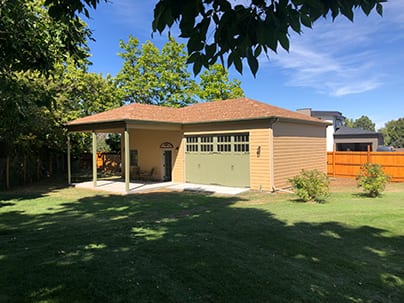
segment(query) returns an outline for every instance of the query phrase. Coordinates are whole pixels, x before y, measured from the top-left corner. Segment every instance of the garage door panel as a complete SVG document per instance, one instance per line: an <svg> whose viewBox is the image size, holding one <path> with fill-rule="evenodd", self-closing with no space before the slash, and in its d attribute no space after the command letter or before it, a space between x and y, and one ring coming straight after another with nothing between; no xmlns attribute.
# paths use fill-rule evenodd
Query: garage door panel
<svg viewBox="0 0 404 303"><path fill-rule="evenodd" d="M249 164L249 154L247 153L198 153L186 153L185 157L186 159L186 181L191 183L212 184L217 184L231 186L249 187L250 183L249 173L250 169Z"/></svg>

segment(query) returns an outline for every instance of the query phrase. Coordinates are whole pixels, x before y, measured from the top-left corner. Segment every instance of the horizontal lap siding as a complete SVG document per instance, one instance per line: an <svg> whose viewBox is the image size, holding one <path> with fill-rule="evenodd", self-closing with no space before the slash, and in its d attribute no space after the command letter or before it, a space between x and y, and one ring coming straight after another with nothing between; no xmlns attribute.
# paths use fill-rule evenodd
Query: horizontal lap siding
<svg viewBox="0 0 404 303"><path fill-rule="evenodd" d="M173 182L181 182L179 183L185 182L185 168L184 164L185 158L184 160L185 144L185 138L181 138L183 139L180 142L180 143L177 155L174 159L173 167L172 172L172 176Z"/></svg>
<svg viewBox="0 0 404 303"><path fill-rule="evenodd" d="M270 177L270 131L269 127L264 129L254 129L250 131L250 188L256 190L262 189L263 190L271 190ZM260 154L257 153L257 148L260 147Z"/></svg>
<svg viewBox="0 0 404 303"><path fill-rule="evenodd" d="M327 168L326 137L326 131L324 126L318 126L293 123L279 122L273 125L274 135L274 182L276 187L285 187L290 185L288 179L300 173L301 169L316 169L325 172Z"/></svg>
<svg viewBox="0 0 404 303"><path fill-rule="evenodd" d="M178 131L150 130L148 129L130 129L130 150L134 149L138 151L138 165L142 171L150 171L154 168L153 178L163 179L163 165L162 154L164 149L160 148L160 145L165 142L169 142L173 145L172 152L173 169L172 174L172 178L177 178L177 176L180 172L181 159L182 155L179 150L177 151L176 147L179 147L184 133Z"/></svg>

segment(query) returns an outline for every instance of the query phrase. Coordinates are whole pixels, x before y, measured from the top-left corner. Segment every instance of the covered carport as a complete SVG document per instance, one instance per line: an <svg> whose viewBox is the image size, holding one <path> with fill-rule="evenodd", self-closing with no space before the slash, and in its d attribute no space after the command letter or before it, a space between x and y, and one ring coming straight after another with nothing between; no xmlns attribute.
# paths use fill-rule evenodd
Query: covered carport
<svg viewBox="0 0 404 303"><path fill-rule="evenodd" d="M67 143L67 160L68 180L68 184L72 184L71 157L71 146L70 133L75 132L91 132L92 136L92 177L93 187L97 187L97 133L120 133L124 135L120 137L124 142L120 145L123 146L123 156L122 163L124 163L123 167L125 184L125 192L129 192L130 174L130 140L128 123L125 121L118 121L114 122L85 123L81 124L67 124L66 126L68 130Z"/></svg>

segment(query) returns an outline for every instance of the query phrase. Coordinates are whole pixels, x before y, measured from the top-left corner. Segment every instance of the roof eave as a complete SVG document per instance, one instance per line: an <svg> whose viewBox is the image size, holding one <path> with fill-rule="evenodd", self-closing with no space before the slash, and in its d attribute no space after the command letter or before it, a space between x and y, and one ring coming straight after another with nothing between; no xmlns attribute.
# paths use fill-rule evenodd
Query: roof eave
<svg viewBox="0 0 404 303"><path fill-rule="evenodd" d="M69 132L92 131L109 129L124 128L131 124L139 124L150 125L154 124L163 125L174 125L180 127L183 123L178 122L147 120L121 119L123 120L114 120L98 121L78 123L71 124L67 123L65 125Z"/></svg>
<svg viewBox="0 0 404 303"><path fill-rule="evenodd" d="M243 118L236 119L218 120L213 120L194 122L184 122L181 124L186 125L190 125L207 124L216 123L237 122L241 122L259 120L274 120L275 123L275 119L281 120L287 122L303 122L307 124L314 124L318 125L318 124L326 126L332 125L332 123L322 120L315 121L313 120L300 119L296 118L282 117L274 115L275 116L263 116L259 117Z"/></svg>

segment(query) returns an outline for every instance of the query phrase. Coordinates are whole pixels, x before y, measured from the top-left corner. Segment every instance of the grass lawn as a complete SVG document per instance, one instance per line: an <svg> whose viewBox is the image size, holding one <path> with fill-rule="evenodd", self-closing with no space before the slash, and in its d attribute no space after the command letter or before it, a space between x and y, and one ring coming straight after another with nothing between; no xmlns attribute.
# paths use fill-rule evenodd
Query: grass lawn
<svg viewBox="0 0 404 303"><path fill-rule="evenodd" d="M297 203L295 195L288 194L249 193L234 197L222 197L186 193L158 192L125 196L112 195L76 189L41 186L13 192L0 193L0 302L364 302L404 302L404 184L390 185L381 198L372 199L361 196L355 187L336 188L325 204Z"/></svg>

